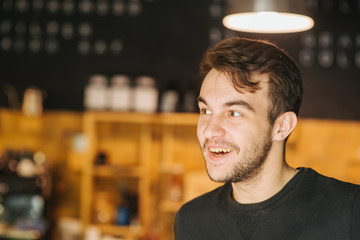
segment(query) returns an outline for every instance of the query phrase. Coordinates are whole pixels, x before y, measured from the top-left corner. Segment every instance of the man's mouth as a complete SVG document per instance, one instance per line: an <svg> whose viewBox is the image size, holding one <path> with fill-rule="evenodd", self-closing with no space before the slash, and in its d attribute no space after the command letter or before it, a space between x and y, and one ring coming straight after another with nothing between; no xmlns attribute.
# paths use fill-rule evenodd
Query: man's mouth
<svg viewBox="0 0 360 240"><path fill-rule="evenodd" d="M230 148L218 147L209 147L209 151L214 155L218 157L222 156L231 152L231 149Z"/></svg>

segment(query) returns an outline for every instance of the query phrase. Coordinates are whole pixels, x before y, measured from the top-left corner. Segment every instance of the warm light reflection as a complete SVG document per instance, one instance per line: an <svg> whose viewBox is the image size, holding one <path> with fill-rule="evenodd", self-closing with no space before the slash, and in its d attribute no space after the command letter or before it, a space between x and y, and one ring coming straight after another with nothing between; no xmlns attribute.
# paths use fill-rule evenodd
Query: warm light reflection
<svg viewBox="0 0 360 240"><path fill-rule="evenodd" d="M303 15L287 13L267 12L261 12L253 13L249 12L247 13L243 13L233 14L226 16L223 20L224 26L232 30L248 32L267 33L284 33L305 31L312 28L314 25L314 21L309 17Z"/></svg>

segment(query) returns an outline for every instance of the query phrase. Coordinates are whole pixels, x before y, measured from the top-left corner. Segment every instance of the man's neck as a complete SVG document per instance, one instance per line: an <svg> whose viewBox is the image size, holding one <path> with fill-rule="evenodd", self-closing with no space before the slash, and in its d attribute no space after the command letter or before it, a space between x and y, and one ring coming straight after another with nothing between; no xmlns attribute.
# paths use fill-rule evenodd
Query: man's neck
<svg viewBox="0 0 360 240"><path fill-rule="evenodd" d="M291 167L282 159L280 160L281 156L276 156L278 157L276 160L272 159L267 159L264 163L261 170L257 176L253 179L247 182L232 183L233 191L233 197L237 202L245 204L256 203L264 201L270 198L280 191L296 174L297 170Z"/></svg>

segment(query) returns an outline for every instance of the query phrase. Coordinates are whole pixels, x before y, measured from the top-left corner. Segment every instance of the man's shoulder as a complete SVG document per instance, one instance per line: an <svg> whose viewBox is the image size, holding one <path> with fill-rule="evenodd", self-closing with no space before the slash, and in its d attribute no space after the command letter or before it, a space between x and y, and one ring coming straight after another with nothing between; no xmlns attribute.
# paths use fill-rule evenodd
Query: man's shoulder
<svg viewBox="0 0 360 240"><path fill-rule="evenodd" d="M306 178L305 183L306 184L313 186L315 191L318 192L322 192L320 193L325 194L327 193L334 196L333 194L341 196L349 196L349 198L351 194L357 195L360 191L360 185L344 181L331 177L322 174L310 168L306 168L305 171Z"/></svg>
<svg viewBox="0 0 360 240"><path fill-rule="evenodd" d="M225 191L226 191L227 187L226 184L224 185L219 187L215 189L197 197L183 204L179 211L179 212L186 213L192 213L204 211L208 211L209 207L213 207L217 204L221 194Z"/></svg>
<svg viewBox="0 0 360 240"><path fill-rule="evenodd" d="M346 182L346 181L331 177L318 172L316 170L309 168L305 168L305 172L306 171L308 176L309 176L312 178L317 180L318 184L323 185L327 185L335 187L339 187L345 189L359 189L360 187L360 185L354 183Z"/></svg>

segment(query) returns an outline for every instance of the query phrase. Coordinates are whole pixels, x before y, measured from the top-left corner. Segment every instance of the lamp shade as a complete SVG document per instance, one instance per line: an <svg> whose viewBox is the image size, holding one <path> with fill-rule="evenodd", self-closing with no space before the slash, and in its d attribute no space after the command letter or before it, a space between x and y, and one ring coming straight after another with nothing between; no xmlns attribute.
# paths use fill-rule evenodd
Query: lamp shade
<svg viewBox="0 0 360 240"><path fill-rule="evenodd" d="M311 29L314 25L313 19L306 14L308 14L302 0L232 0L228 5L227 11L228 15L224 17L223 22L224 26L232 30L248 32L263 33L284 33L305 31Z"/></svg>

